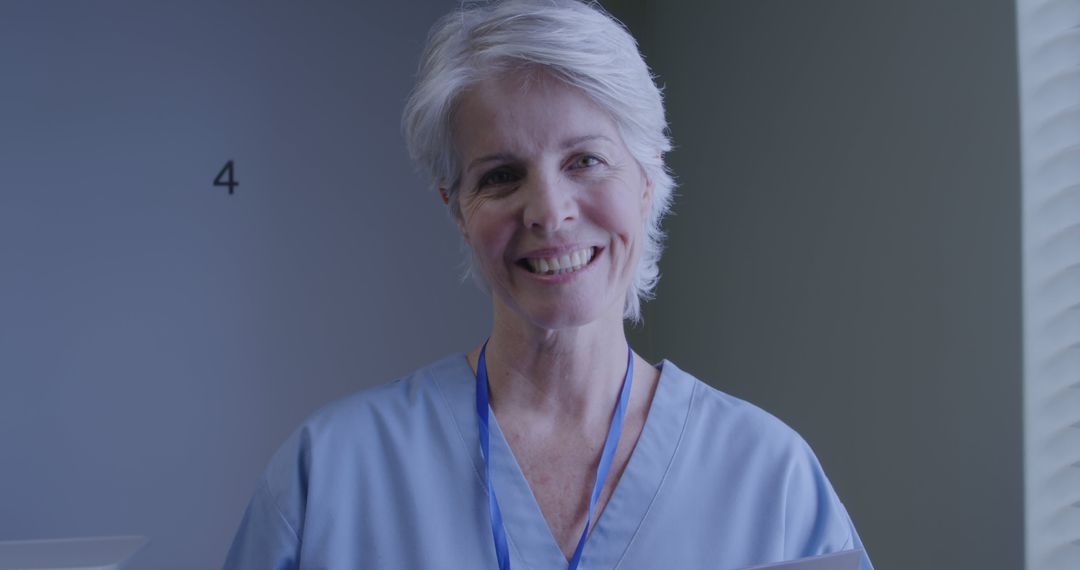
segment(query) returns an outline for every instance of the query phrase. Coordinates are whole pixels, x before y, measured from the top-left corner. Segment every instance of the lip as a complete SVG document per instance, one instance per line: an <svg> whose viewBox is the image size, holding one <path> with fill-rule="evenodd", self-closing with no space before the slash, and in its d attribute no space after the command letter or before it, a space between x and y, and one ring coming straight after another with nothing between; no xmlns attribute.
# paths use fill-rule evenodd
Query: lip
<svg viewBox="0 0 1080 570"><path fill-rule="evenodd" d="M562 255L589 248L595 248L597 255L604 249L597 245L577 244L569 244L567 245L553 246L531 250L520 256L514 261L521 261L527 259L531 259L557 257Z"/></svg>
<svg viewBox="0 0 1080 570"><path fill-rule="evenodd" d="M550 275L542 275L530 271L518 263L514 263L514 269L523 273L532 279L545 284L559 284L568 282L577 278L591 270L597 260L606 249L599 246L571 245L532 250L525 256L518 258L518 262L531 258L553 257L558 255L567 254L589 247L595 248L595 252L590 262L576 272Z"/></svg>

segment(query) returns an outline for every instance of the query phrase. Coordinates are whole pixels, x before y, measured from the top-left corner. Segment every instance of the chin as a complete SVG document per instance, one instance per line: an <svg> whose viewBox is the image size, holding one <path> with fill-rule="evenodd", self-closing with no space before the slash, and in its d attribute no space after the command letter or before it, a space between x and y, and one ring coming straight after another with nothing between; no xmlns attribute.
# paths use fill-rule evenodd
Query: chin
<svg viewBox="0 0 1080 570"><path fill-rule="evenodd" d="M593 323L605 320L609 311L604 311L597 307L585 307L578 305L569 306L561 303L555 306L523 308L523 316L536 327L551 330L577 328Z"/></svg>

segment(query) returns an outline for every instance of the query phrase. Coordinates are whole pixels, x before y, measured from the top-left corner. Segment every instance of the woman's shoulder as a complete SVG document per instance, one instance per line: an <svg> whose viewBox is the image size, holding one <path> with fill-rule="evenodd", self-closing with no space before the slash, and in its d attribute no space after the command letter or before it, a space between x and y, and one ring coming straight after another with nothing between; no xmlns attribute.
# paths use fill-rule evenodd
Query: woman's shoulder
<svg viewBox="0 0 1080 570"><path fill-rule="evenodd" d="M376 458L392 449L406 449L410 446L425 446L432 437L437 437L449 421L448 390L453 390L460 398L461 384L467 381L470 370L463 354L455 354L426 365L394 380L362 389L322 405L298 425L279 447L271 459L266 471L271 486L286 485L298 472L305 473L324 463L338 464L345 459L356 461Z"/></svg>
<svg viewBox="0 0 1080 570"><path fill-rule="evenodd" d="M296 427L272 455L264 471L247 516L260 525L272 526L284 521L283 534L302 538L309 521L308 512L316 512L315 525L353 515L341 510L359 493L389 489L404 466L414 466L417 461L437 461L452 453L454 433L448 427L452 422L444 393L446 387L455 387L459 399L471 370L462 354L447 357L391 381L360 390L321 406Z"/></svg>
<svg viewBox="0 0 1080 570"><path fill-rule="evenodd" d="M464 356L459 353L445 357L392 380L361 389L323 405L310 414L299 427L297 431L305 431L314 437L327 437L343 431L355 437L359 429L401 427L413 421L422 420L436 408L445 408L444 392L460 383L470 370Z"/></svg>
<svg viewBox="0 0 1080 570"><path fill-rule="evenodd" d="M796 462L803 470L812 471L819 469L817 459L807 441L787 423L768 411L753 403L728 393L679 368L669 361L663 361L663 378L682 387L676 388L689 394L682 444L703 458L712 457L721 462L727 462L734 458L772 469L781 469Z"/></svg>
<svg viewBox="0 0 1080 570"><path fill-rule="evenodd" d="M753 403L728 393L665 360L662 366L663 373L670 381L684 385L691 394L689 405L689 418L709 430L736 430L746 436L752 436L756 438L797 443L805 443L801 436L785 422L766 410Z"/></svg>
<svg viewBox="0 0 1080 570"><path fill-rule="evenodd" d="M742 497L757 497L761 502L758 507L766 510L779 504L784 508L775 515L782 518L785 531L785 556L798 557L861 546L847 512L828 479L818 458L805 439L787 423L757 405L727 393L675 368L671 375L674 380L685 384L692 390L684 435L679 449L688 465L693 464L695 472L708 473L713 480L723 480L739 491Z"/></svg>

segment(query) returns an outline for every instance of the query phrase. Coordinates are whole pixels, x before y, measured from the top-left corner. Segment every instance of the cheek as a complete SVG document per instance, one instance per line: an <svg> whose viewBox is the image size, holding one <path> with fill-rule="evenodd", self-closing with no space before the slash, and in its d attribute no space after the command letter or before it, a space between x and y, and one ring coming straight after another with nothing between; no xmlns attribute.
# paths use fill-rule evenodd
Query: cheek
<svg viewBox="0 0 1080 570"><path fill-rule="evenodd" d="M482 207L467 214L466 221L462 227L466 241L482 265L488 266L501 264L513 237L513 229L498 216L497 212L487 211Z"/></svg>
<svg viewBox="0 0 1080 570"><path fill-rule="evenodd" d="M624 192L611 192L605 200L599 201L592 206L593 218L601 227L621 241L632 243L637 242L643 230L643 214L638 200Z"/></svg>

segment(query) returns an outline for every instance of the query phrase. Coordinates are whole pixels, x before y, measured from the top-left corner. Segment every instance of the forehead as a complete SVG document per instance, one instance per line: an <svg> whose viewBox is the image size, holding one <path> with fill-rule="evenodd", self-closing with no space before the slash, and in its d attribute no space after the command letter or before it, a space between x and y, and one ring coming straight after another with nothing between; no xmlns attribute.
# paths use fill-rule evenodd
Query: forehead
<svg viewBox="0 0 1080 570"><path fill-rule="evenodd" d="M452 126L454 143L457 151L463 158L485 153L498 152L525 155L559 148L565 141L599 135L612 140L619 140L617 129L607 112L580 90L542 72L519 72L501 75L478 82L461 95L454 113Z"/></svg>

